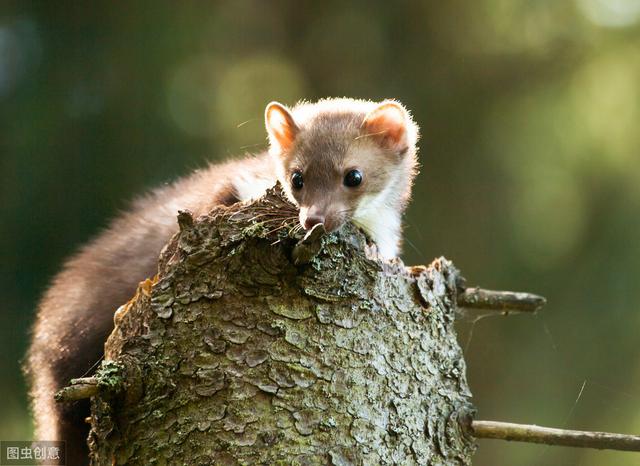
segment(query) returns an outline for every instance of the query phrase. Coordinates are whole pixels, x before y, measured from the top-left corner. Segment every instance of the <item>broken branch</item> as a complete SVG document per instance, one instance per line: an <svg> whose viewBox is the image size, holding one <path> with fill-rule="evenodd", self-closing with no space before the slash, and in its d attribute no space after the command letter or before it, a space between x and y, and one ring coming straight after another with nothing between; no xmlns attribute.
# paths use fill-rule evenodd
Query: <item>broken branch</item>
<svg viewBox="0 0 640 466"><path fill-rule="evenodd" d="M59 402L64 402L75 401L89 398L96 395L99 389L97 377L87 377L83 378L72 379L70 385L62 389L55 394L55 400Z"/></svg>
<svg viewBox="0 0 640 466"><path fill-rule="evenodd" d="M486 290L481 288L476 287L474 288L466 288L457 295L457 302L459 307L476 309L491 310L507 315L513 312L521 312L534 313L546 304L546 299L541 296L529 293L519 292Z"/></svg>
<svg viewBox="0 0 640 466"><path fill-rule="evenodd" d="M500 439L505 440L585 448L620 450L627 451L640 451L640 436L613 433L569 430L495 421L472 420L470 426L472 435L477 438Z"/></svg>

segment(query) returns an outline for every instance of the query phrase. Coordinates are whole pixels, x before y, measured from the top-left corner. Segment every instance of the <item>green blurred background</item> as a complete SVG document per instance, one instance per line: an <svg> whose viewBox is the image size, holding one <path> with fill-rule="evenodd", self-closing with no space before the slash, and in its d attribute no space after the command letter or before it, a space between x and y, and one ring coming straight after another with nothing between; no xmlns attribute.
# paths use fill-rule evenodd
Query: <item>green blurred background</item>
<svg viewBox="0 0 640 466"><path fill-rule="evenodd" d="M37 300L64 258L98 231L137 193L186 173L208 161L265 148L262 109L273 98L287 103L329 96L348 96L377 99L394 96L410 108L422 129L421 156L423 166L407 218L405 261L415 265L443 254L453 260L471 283L491 288L534 291L547 297L549 304L538 316L494 317L460 323L460 339L467 356L469 379L481 418L582 429L640 433L638 281L640 277L640 2L636 0L458 0L414 2L294 2L276 1L72 3L4 1L0 8L0 287L1 291L0 352L0 439L27 439L31 434L24 385L19 368ZM640 455L480 441L475 465L640 465Z"/></svg>

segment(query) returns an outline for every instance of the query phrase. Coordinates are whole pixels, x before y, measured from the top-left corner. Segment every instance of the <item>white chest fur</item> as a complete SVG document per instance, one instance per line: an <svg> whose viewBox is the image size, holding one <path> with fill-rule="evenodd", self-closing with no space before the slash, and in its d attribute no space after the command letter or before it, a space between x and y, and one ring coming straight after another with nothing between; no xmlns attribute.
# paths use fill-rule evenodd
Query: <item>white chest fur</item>
<svg viewBox="0 0 640 466"><path fill-rule="evenodd" d="M377 245L379 253L383 258L388 259L396 257L399 251L399 244L401 229L401 212L397 207L392 194L393 184L389 184L383 191L375 195L364 196L359 206L354 213L353 222L365 230L365 231Z"/></svg>

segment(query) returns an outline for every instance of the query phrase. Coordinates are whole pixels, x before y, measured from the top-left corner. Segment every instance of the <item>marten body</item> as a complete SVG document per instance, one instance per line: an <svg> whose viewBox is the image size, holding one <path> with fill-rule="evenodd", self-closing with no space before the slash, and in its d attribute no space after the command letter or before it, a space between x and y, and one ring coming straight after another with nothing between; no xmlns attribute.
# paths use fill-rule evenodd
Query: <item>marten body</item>
<svg viewBox="0 0 640 466"><path fill-rule="evenodd" d="M65 440L69 465L85 464L87 460L86 442L88 427L84 420L89 413L87 401L64 405L55 403L53 395L73 378L84 376L102 356L104 343L113 326L113 314L118 307L130 299L138 283L157 272L157 259L162 248L177 230L176 215L179 210L189 210L197 216L206 213L216 206L256 198L279 179L288 196L300 209L300 222L305 229L322 222L330 232L350 220L363 228L377 245L382 256L387 259L396 255L400 236L401 215L406 206L416 168L417 128L404 108L394 101L377 103L347 99L331 99L312 104L302 104L290 110L273 102L266 109L266 124L270 142L269 153L208 167L139 199L101 234L72 257L56 277L40 303L28 357L27 371L31 384L32 407L35 420L37 440Z"/></svg>

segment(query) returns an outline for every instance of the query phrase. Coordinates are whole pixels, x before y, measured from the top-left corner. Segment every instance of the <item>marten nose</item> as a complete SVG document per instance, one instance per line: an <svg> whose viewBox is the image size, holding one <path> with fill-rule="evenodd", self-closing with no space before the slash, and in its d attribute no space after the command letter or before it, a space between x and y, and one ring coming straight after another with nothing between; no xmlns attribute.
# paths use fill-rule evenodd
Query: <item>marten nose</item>
<svg viewBox="0 0 640 466"><path fill-rule="evenodd" d="M311 228L317 224L324 224L325 218L324 216L318 215L310 215L305 218L304 226L306 230L310 230Z"/></svg>

